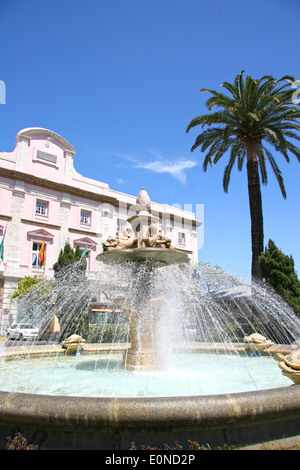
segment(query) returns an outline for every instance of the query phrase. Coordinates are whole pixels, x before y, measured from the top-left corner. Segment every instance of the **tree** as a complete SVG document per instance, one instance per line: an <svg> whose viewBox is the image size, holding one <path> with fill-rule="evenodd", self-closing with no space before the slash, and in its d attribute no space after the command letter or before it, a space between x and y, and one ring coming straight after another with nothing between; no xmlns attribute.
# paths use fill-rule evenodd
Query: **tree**
<svg viewBox="0 0 300 470"><path fill-rule="evenodd" d="M195 118L187 125L187 133L192 128L199 125L209 127L199 134L190 150L192 151L199 147L202 152L207 152L202 166L205 172L209 163L212 167L218 160L229 151L229 161L225 168L223 179L223 189L227 193L232 169L237 161L237 167L240 172L246 159L251 225L252 265L251 271L253 278L261 278L260 265L258 259L264 248L263 233L263 217L260 182L260 176L262 184L266 185L268 180L266 165L268 161L279 184L283 197L287 197L282 174L270 149L277 151L289 162L289 153L294 154L300 162L300 151L293 142L293 139L300 140L298 133L300 126L299 120L300 114L298 106L293 105L292 98L294 91L290 85L296 80L290 76L285 76L278 80L269 75L257 80L248 75L244 80L243 71L235 77L234 83L225 82L221 85L230 95L211 90L204 89L200 92L208 91L212 96L205 102L210 112L215 105L219 108L215 111Z"/></svg>
<svg viewBox="0 0 300 470"><path fill-rule="evenodd" d="M55 280L54 290L55 296L55 310L61 329L59 341L74 333L78 333L86 322L89 310L89 301L90 293L89 282L85 275L86 267L86 258L80 251L79 247L73 250L68 242L66 243L63 250L60 251L57 262L53 265Z"/></svg>
<svg viewBox="0 0 300 470"><path fill-rule="evenodd" d="M262 275L265 280L266 284L273 288L293 309L300 317L300 282L295 271L293 257L285 255L277 247L273 241L269 240L268 244L263 254L259 257L259 261Z"/></svg>
<svg viewBox="0 0 300 470"><path fill-rule="evenodd" d="M54 271L56 276L57 276L60 271L64 268L70 264L75 263L81 260L82 258L82 263L80 263L80 267L84 272L86 268L86 262L85 258L82 257L82 254L78 246L76 247L75 251L72 249L69 243L66 243L63 250L61 250L57 261L53 266Z"/></svg>
<svg viewBox="0 0 300 470"><path fill-rule="evenodd" d="M228 273L221 267L217 265L212 266L210 263L203 262L198 265L194 272L193 277L199 279L199 285L203 294L214 294L221 290L225 290L242 285L241 280L236 276L234 274Z"/></svg>
<svg viewBox="0 0 300 470"><path fill-rule="evenodd" d="M33 276L25 276L24 279L19 280L18 283L18 288L14 293L11 298L16 298L23 295L29 291L31 291L37 284L41 282L41 278L36 277L38 276L31 277Z"/></svg>
<svg viewBox="0 0 300 470"><path fill-rule="evenodd" d="M18 280L18 287L12 296L13 299L17 298L23 300L24 297L32 299L32 300L40 298L44 295L52 291L53 287L51 280L47 280L42 275L41 277L35 276L25 276L24 279Z"/></svg>

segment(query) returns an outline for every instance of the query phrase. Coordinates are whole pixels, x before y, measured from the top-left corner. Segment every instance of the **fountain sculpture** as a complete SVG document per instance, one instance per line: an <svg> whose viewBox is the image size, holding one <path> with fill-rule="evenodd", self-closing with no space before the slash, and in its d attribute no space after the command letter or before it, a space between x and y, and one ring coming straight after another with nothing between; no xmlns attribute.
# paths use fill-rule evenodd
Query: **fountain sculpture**
<svg viewBox="0 0 300 470"><path fill-rule="evenodd" d="M73 354L74 352L79 353L83 348L85 341L81 336L74 334L72 335L62 342L62 347L66 350L69 355Z"/></svg>
<svg viewBox="0 0 300 470"><path fill-rule="evenodd" d="M263 353L268 348L275 344L274 343L273 341L269 340L264 336L258 333L254 333L249 336L244 337L244 342L249 344L250 345L250 349L254 351L258 351L259 353Z"/></svg>
<svg viewBox="0 0 300 470"><path fill-rule="evenodd" d="M283 375L287 376L288 377L296 384L300 384L300 348L295 351L294 351L287 355L282 357L282 361L279 362L279 366L282 370Z"/></svg>
<svg viewBox="0 0 300 470"><path fill-rule="evenodd" d="M171 240L163 235L162 231L157 228L158 217L151 214L151 204L149 196L144 187L139 194L136 201L136 214L128 219L127 224L123 229L123 237L109 238L103 245L104 252L96 259L105 263L123 263L134 262L133 267L136 286L134 295L130 303L122 306L130 327L131 348L124 357L124 366L128 369L142 369L147 370L158 369L160 365L160 356L157 352L159 340L158 334L159 326L159 314L163 298L150 298L152 281L155 274L155 268L178 263L189 263L188 255L173 248L171 244Z"/></svg>

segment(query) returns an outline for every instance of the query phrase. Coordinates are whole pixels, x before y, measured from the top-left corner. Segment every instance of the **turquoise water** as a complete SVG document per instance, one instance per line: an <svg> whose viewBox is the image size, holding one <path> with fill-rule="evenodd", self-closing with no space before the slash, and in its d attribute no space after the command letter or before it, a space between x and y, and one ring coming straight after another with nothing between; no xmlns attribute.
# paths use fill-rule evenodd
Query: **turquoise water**
<svg viewBox="0 0 300 470"><path fill-rule="evenodd" d="M184 354L176 355L172 364L166 369L154 372L126 371L122 369L123 356L116 354L83 355L76 356L17 359L10 361L4 361L0 363L0 390L4 391L34 393L38 394L101 397L142 397L187 396L214 394L234 393L288 386L292 384L290 380L282 375L277 363L272 357L253 357L219 354Z"/></svg>

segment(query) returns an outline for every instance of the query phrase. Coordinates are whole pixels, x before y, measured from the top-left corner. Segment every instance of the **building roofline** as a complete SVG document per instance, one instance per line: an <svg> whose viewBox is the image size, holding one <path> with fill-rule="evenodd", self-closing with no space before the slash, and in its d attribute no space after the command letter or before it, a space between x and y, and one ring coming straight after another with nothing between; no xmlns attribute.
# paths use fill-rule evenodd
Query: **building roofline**
<svg viewBox="0 0 300 470"><path fill-rule="evenodd" d="M19 131L16 137L16 140L19 140L19 137L32 138L32 136L39 133L55 139L59 142L61 143L64 148L64 150L69 152L73 154L77 153L76 152L72 145L65 139L60 135L55 132L48 129L43 128L39 127L29 127L31 128L26 128Z"/></svg>

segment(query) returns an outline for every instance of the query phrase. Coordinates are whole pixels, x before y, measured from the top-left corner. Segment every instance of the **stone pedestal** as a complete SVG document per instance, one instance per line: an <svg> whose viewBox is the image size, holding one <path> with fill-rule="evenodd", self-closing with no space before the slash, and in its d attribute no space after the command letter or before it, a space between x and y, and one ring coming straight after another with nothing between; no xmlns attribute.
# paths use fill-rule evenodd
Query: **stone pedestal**
<svg viewBox="0 0 300 470"><path fill-rule="evenodd" d="M157 370L161 368L162 360L158 352L159 336L159 316L162 299L158 298L154 298L149 300L147 304L138 312L135 311L127 312L127 320L130 326L130 330L131 346L124 356L123 363L123 368L131 370Z"/></svg>

